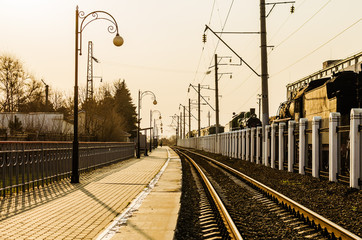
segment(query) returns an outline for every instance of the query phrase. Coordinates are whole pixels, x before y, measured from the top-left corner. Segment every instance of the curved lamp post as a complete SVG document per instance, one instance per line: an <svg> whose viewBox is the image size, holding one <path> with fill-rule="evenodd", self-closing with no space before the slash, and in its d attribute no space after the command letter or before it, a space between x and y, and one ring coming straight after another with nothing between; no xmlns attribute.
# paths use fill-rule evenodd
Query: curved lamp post
<svg viewBox="0 0 362 240"><path fill-rule="evenodd" d="M79 11L78 6L76 7L75 26L75 75L74 98L74 138L73 143L72 164L71 183L79 183L79 152L78 129L78 54L82 56L82 33L86 26L92 22L98 20L106 20L112 23L107 29L109 33L117 33L113 40L114 45L119 47L124 43L123 38L119 35L117 23L113 16L108 13L104 11L94 11L86 15L83 11ZM80 19L81 20L80 27L79 24Z"/></svg>
<svg viewBox="0 0 362 240"><path fill-rule="evenodd" d="M150 110L150 152L152 152L152 116L154 112L158 113L159 115L159 119L162 119L161 112L158 110Z"/></svg>
<svg viewBox="0 0 362 240"><path fill-rule="evenodd" d="M152 95L153 100L153 104L156 105L157 103L155 94L151 91L147 91L141 92L139 89L138 96L138 118L137 123L138 121L137 136L137 152L136 154L137 158L140 158L140 134L139 136L140 128L140 123L141 119L140 117L141 101L144 96L148 95Z"/></svg>
<svg viewBox="0 0 362 240"><path fill-rule="evenodd" d="M158 131L158 126L156 122L156 121L160 121L160 125L161 135L163 132L163 124L161 119L155 119L154 122L155 128L157 131L157 138L159 136Z"/></svg>

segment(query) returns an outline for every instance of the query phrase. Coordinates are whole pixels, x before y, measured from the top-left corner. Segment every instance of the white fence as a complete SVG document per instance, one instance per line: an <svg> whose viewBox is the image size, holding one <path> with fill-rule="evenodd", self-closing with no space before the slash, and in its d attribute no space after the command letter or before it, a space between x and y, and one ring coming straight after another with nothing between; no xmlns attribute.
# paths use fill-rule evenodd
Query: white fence
<svg viewBox="0 0 362 240"><path fill-rule="evenodd" d="M289 121L288 124L282 122L278 123L274 123L265 127L265 142L262 138L262 127L253 128L249 128L237 131L221 133L216 138L216 135L212 135L194 138L178 139L178 146L200 149L209 152L221 154L230 157L252 162L281 170L286 170L290 172L298 172L301 174L308 172L314 177L319 178L324 171L330 181L343 181L343 174L351 187L361 189L362 167L362 109L352 109L350 116L350 126L340 126L341 116L339 113L330 113L330 115L327 128L321 128L322 122L321 117L314 117L311 122L304 118L300 119L299 124L294 121ZM343 132L346 143L341 144L341 136ZM343 159L341 155L344 151L347 157Z"/></svg>

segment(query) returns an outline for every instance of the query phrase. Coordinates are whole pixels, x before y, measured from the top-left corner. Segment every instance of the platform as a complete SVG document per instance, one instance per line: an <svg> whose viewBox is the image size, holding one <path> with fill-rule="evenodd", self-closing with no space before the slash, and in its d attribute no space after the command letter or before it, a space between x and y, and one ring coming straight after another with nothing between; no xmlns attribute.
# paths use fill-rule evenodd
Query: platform
<svg viewBox="0 0 362 240"><path fill-rule="evenodd" d="M176 224L181 192L181 166L179 158L170 150L171 156L168 161L167 147L156 149L146 157L130 159L81 175L80 184L69 184L69 178L33 191L1 200L0 231L0 239L112 239L172 239ZM143 194L143 198L138 201L139 207L131 210L132 216L125 216L120 223L119 218L131 206L135 199ZM164 166L164 171L154 187L148 185L155 177Z"/></svg>

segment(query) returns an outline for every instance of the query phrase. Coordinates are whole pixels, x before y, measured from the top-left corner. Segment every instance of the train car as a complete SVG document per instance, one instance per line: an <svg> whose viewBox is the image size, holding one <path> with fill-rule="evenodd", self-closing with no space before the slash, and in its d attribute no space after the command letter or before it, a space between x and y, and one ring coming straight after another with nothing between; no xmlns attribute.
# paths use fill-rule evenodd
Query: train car
<svg viewBox="0 0 362 240"><path fill-rule="evenodd" d="M333 74L331 78L323 78L314 80L294 93L288 101L282 103L279 108L278 113L274 122L285 122L292 120L299 122L300 117L308 119L309 124L308 128L311 129L311 123L314 116L322 117L320 129L321 129L320 137L322 145L322 162L321 169L327 171L328 167L329 139L328 133L322 129L328 130L329 126L329 116L331 112L339 112L341 115L341 126L348 126L350 123L350 112L352 108L361 108L362 104L362 72L357 73L352 71L344 71ZM349 136L348 132L342 132L340 136L340 156L341 162L340 168L344 175L348 175L349 163ZM311 151L311 134L307 137L309 153Z"/></svg>
<svg viewBox="0 0 362 240"><path fill-rule="evenodd" d="M231 121L225 127L225 131L231 131L242 130L240 129L255 127L260 126L262 125L260 119L258 118L257 117L255 113L255 108L250 108L250 111L248 112L241 112L238 114L234 114L234 115Z"/></svg>
<svg viewBox="0 0 362 240"><path fill-rule="evenodd" d="M216 125L214 125L200 129L201 135L201 136L205 136L213 134L216 134ZM223 133L224 132L224 128L223 126L219 126L219 133Z"/></svg>
<svg viewBox="0 0 362 240"><path fill-rule="evenodd" d="M361 90L362 84L362 74L351 71L345 71L334 74L331 78L323 78L311 81L308 85L295 92L291 98L291 99L281 104L278 110L276 121L287 121L291 119L297 121L301 118L306 118L311 122L314 116L319 116L323 119L328 119L331 112L337 112L341 113L341 125L349 125L349 116L351 108L357 108L362 106L362 94ZM321 127L328 127L328 122L324 120Z"/></svg>

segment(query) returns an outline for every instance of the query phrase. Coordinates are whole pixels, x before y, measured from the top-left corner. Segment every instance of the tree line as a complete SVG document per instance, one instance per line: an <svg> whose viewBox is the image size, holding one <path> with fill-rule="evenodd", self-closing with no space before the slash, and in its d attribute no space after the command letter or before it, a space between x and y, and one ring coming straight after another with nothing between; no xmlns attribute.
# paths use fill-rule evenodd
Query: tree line
<svg viewBox="0 0 362 240"><path fill-rule="evenodd" d="M86 92L84 88L80 88L79 110L84 116L84 126L80 126L79 135L90 136L92 140L101 141L120 141L126 133L132 134L134 137L137 121L136 108L132 101L130 92L126 85L125 81L117 80L110 84L105 84L95 91L93 98L86 100ZM45 98L45 88L46 86L42 80L37 79L31 74L25 71L22 62L11 55L0 55L0 112L20 112L24 113L37 112L58 112L64 114L64 120L73 124L74 108L74 101L72 93L66 95L60 91L50 88L48 102Z"/></svg>

